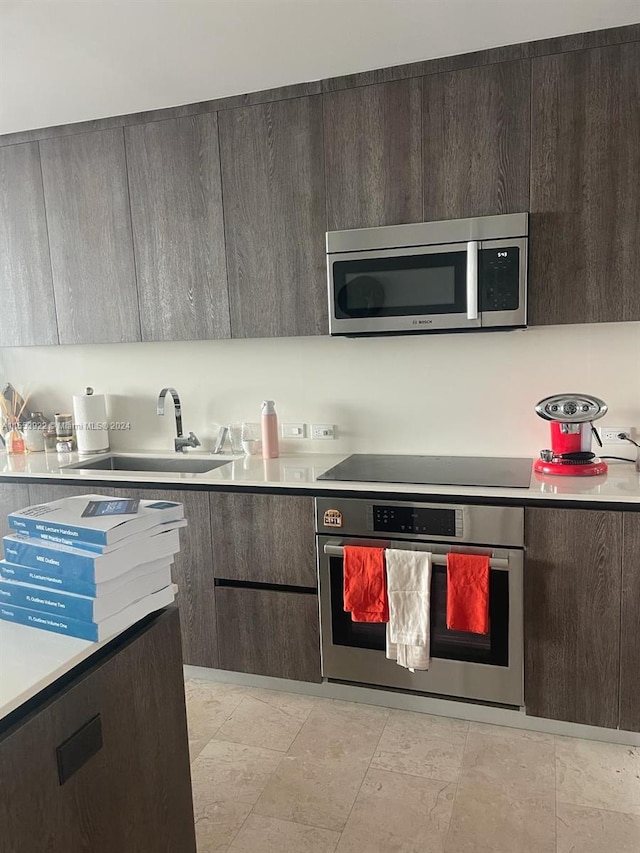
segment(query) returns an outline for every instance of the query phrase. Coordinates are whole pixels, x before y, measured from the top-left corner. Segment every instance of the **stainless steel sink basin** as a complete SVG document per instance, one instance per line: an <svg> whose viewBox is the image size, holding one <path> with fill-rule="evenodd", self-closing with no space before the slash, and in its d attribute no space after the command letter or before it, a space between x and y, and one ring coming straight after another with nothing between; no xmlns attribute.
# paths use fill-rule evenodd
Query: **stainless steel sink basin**
<svg viewBox="0 0 640 853"><path fill-rule="evenodd" d="M178 456L166 457L152 457L109 454L97 459L78 462L61 467L68 469L78 469L100 471L129 472L187 473L205 473L225 465L232 461L231 459L193 459Z"/></svg>

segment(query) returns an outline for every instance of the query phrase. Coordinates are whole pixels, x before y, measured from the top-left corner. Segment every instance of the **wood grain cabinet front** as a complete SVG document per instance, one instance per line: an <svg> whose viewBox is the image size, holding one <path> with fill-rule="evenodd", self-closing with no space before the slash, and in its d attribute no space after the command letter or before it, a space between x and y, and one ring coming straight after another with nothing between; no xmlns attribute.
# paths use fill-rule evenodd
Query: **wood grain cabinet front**
<svg viewBox="0 0 640 853"><path fill-rule="evenodd" d="M138 630L126 643L55 695L50 702L0 738L0 849L5 853L71 853L125 853L196 853L178 616L177 609L169 609Z"/></svg>
<svg viewBox="0 0 640 853"><path fill-rule="evenodd" d="M530 66L527 60L496 64L431 75L423 78L423 141L424 217L426 221L522 212L529 210L530 100Z"/></svg>
<svg viewBox="0 0 640 853"><path fill-rule="evenodd" d="M422 199L421 82L420 78L332 92L323 95L325 164L327 195L327 230L341 230L422 221Z"/></svg>
<svg viewBox="0 0 640 853"><path fill-rule="evenodd" d="M7 517L9 513L19 510L30 505L31 501L29 495L29 490L27 484L22 484L2 482L0 485L0 538L7 535L11 532L7 521ZM0 545L0 553L2 553L1 544Z"/></svg>
<svg viewBox="0 0 640 853"><path fill-rule="evenodd" d="M320 96L310 96L272 103L226 110L219 114L222 177L232 338L321 335L328 333L324 237L326 226L323 151L322 106Z"/></svg>
<svg viewBox="0 0 640 853"><path fill-rule="evenodd" d="M210 496L215 578L275 585L284 585L315 588L317 584L313 506L313 498L282 495L268 495L237 493L233 494L212 492Z"/></svg>
<svg viewBox="0 0 640 853"><path fill-rule="evenodd" d="M123 129L114 129L47 139L40 142L41 159L59 338L61 344L128 342L141 340Z"/></svg>
<svg viewBox="0 0 640 853"><path fill-rule="evenodd" d="M620 729L640 732L640 512L624 512L623 517L623 543L621 633L620 700Z"/></svg>
<svg viewBox="0 0 640 853"><path fill-rule="evenodd" d="M619 723L621 636L622 513L608 511L565 509L527 508L525 515L525 701L527 714L615 729Z"/></svg>
<svg viewBox="0 0 640 853"><path fill-rule="evenodd" d="M640 264L640 94L640 42L534 58L532 73L532 138L530 246L530 324L560 324L640 320L640 288L637 281Z"/></svg>
<svg viewBox="0 0 640 853"><path fill-rule="evenodd" d="M126 127L125 134L142 333L144 341L213 339L230 337L230 325L223 221L217 115L212 113Z"/></svg>
<svg viewBox="0 0 640 853"><path fill-rule="evenodd" d="M220 654L220 667L224 669L267 676L314 682L321 682L318 602L316 594L291 592L274 589L260 589L218 586L216 590L218 611L218 631Z"/></svg>
<svg viewBox="0 0 640 853"><path fill-rule="evenodd" d="M0 347L58 344L58 336L42 180L39 147L38 141L0 148Z"/></svg>

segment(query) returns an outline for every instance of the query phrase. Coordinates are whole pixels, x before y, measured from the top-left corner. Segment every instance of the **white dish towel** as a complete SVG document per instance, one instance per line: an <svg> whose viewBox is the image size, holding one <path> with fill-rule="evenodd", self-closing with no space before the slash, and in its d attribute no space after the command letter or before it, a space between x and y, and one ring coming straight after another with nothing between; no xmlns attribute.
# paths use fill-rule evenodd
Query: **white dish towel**
<svg viewBox="0 0 640 853"><path fill-rule="evenodd" d="M386 633L386 656L411 671L428 669L430 660L430 593L432 562L430 553L397 549L387 549L385 553L389 608L389 620Z"/></svg>

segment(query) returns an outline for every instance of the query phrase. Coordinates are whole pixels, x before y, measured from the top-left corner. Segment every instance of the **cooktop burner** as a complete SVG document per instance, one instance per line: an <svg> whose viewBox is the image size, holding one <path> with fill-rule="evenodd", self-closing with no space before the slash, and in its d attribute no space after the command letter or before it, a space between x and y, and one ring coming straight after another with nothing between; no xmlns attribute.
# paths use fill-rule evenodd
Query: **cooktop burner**
<svg viewBox="0 0 640 853"><path fill-rule="evenodd" d="M316 478L324 480L463 486L483 486L528 488L531 480L532 458L465 457L397 455L354 454Z"/></svg>

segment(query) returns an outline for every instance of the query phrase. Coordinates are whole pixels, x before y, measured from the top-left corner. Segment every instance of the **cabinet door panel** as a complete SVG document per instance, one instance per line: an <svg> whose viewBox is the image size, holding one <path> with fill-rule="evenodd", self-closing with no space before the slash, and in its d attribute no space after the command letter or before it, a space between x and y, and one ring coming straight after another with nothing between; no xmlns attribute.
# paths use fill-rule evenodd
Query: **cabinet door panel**
<svg viewBox="0 0 640 853"><path fill-rule="evenodd" d="M181 548L172 567L172 577L178 588L177 602L179 606L182 637L183 662L190 665L216 668L218 663L214 577L208 492L173 490L152 490L142 489L135 492L136 496L143 499L176 501L183 503L188 526L180 531Z"/></svg>
<svg viewBox="0 0 640 853"><path fill-rule="evenodd" d="M329 93L323 96L327 197L328 231L422 221L421 104L421 80L414 79Z"/></svg>
<svg viewBox="0 0 640 853"><path fill-rule="evenodd" d="M326 334L328 330L324 243L325 209L321 96L313 96L225 111L219 115L224 210L232 337L270 337Z"/></svg>
<svg viewBox="0 0 640 853"><path fill-rule="evenodd" d="M636 280L640 263L640 144L640 42L533 59L532 79L532 130L530 260L530 323L542 324L609 322L640 319L640 289Z"/></svg>
<svg viewBox="0 0 640 853"><path fill-rule="evenodd" d="M220 644L220 668L268 676L316 682L321 681L318 612L318 601L316 595L266 590L217 587L218 615L218 633Z"/></svg>
<svg viewBox="0 0 640 853"><path fill-rule="evenodd" d="M640 732L640 513L626 512L623 517L624 532L623 543L622 612L621 641L620 729Z"/></svg>
<svg viewBox="0 0 640 853"><path fill-rule="evenodd" d="M0 485L0 538L5 535L8 535L11 531L7 522L7 515L11 512L19 510L30 505L28 486L25 484L17 484L2 482ZM0 545L0 555L2 550Z"/></svg>
<svg viewBox="0 0 640 853"><path fill-rule="evenodd" d="M114 129L43 140L40 144L48 229L60 344L139 341L140 323L135 274L123 130Z"/></svg>
<svg viewBox="0 0 640 853"><path fill-rule="evenodd" d="M174 608L161 615L103 663L96 666L0 742L0 815L2 822L3 851L18 853L30 851L110 853L116 851L195 853L195 845L184 696L177 613ZM56 749L97 714L101 717L103 746L61 786L58 779Z"/></svg>
<svg viewBox="0 0 640 853"><path fill-rule="evenodd" d="M622 514L614 512L550 509L527 509L525 519L525 705L529 714L591 725L614 727L618 725L622 540Z"/></svg>
<svg viewBox="0 0 640 853"><path fill-rule="evenodd" d="M38 143L34 142L0 148L0 299L2 321L0 325L0 346L17 346L58 344L58 337L41 171Z"/></svg>
<svg viewBox="0 0 640 853"><path fill-rule="evenodd" d="M314 587L318 584L315 560L315 540L312 498L276 495L211 493L211 520L215 560L214 573L217 578L260 583Z"/></svg>
<svg viewBox="0 0 640 853"><path fill-rule="evenodd" d="M56 484L36 483L28 483L29 499L29 505L35 505L78 495L98 494L111 497L117 494L119 490L112 487L104 487L86 486L79 484L60 485ZM133 494L133 490L127 490L127 492Z"/></svg>
<svg viewBox="0 0 640 853"><path fill-rule="evenodd" d="M529 207L530 102L530 66L528 61L515 61L427 76L423 80L424 220L459 218L528 211Z"/></svg>
<svg viewBox="0 0 640 853"><path fill-rule="evenodd" d="M230 337L230 327L221 190L217 118L214 113L126 127L125 132L135 251L143 340L192 340Z"/></svg>

